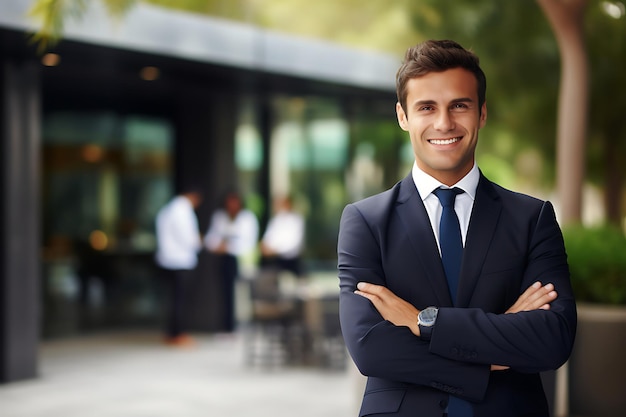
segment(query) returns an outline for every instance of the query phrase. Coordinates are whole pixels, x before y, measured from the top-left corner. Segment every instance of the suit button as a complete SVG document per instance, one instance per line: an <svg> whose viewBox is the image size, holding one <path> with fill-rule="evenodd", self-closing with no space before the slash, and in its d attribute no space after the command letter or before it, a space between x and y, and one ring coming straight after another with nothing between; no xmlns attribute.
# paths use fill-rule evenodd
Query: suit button
<svg viewBox="0 0 626 417"><path fill-rule="evenodd" d="M455 356L457 356L459 352L457 348L452 348L451 350L451 354Z"/></svg>
<svg viewBox="0 0 626 417"><path fill-rule="evenodd" d="M446 399L442 399L441 401L440 399L439 405L441 409L445 409L448 405L448 401Z"/></svg>

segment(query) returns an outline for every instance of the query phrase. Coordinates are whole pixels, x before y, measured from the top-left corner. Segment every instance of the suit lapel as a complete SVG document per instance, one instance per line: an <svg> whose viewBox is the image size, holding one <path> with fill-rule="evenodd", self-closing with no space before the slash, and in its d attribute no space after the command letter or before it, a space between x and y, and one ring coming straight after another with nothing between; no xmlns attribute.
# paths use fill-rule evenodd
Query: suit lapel
<svg viewBox="0 0 626 417"><path fill-rule="evenodd" d="M469 305L483 264L495 232L502 208L499 198L492 185L481 173L468 229L462 264L457 297L457 307L465 307Z"/></svg>
<svg viewBox="0 0 626 417"><path fill-rule="evenodd" d="M403 224L404 230L408 235L419 261L423 267L423 272L435 295L438 306L451 306L452 302L436 242L428 216L422 200L416 188L411 175L409 175L401 182L397 202L397 213Z"/></svg>

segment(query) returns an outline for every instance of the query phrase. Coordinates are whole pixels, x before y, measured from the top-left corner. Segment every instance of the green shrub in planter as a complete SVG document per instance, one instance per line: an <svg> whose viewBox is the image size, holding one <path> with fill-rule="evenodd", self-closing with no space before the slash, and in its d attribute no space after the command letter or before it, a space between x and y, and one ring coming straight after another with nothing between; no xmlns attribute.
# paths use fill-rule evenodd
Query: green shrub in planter
<svg viewBox="0 0 626 417"><path fill-rule="evenodd" d="M626 237L620 229L608 226L587 227L579 226L568 226L563 228L563 232L570 270L573 289L577 301L594 303L626 305Z"/></svg>

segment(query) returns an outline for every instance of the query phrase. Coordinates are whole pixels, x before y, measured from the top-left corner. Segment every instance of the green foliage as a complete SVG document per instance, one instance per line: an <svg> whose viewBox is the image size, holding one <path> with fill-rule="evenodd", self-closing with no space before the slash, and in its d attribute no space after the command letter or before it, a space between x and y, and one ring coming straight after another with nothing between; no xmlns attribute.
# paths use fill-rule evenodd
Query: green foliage
<svg viewBox="0 0 626 417"><path fill-rule="evenodd" d="M87 10L88 4L87 0L35 0L28 12L28 16L41 24L39 28L31 37L31 42L38 44L38 52L42 53L51 46L55 45L59 41L63 34L65 24L68 19L80 19ZM130 8L136 4L138 0L107 0L103 2L108 14L116 18L120 18L127 13Z"/></svg>
<svg viewBox="0 0 626 417"><path fill-rule="evenodd" d="M359 0L236 0L88 0L34 0L30 14L42 24L33 39L39 43L40 51L58 39L63 30L64 20L75 19L95 3L102 3L113 16L122 16L126 10L141 1L155 5L242 21L270 29L302 36L320 38L361 48L376 49L401 55L408 46L426 38L451 38L476 51L488 78L487 100L489 117L486 128L482 130L478 156L480 160L493 161L497 158L509 162L517 177L530 182L525 173L517 170L516 157L530 147L543 157L541 168L528 187L552 187L554 179L556 152L555 140L560 58L555 37L541 9L534 1L520 0L501 2L490 0L373 0L366 2ZM620 93L626 89L626 17L610 17L606 12L607 5L624 3L599 0L589 0L585 20L590 68L589 139L586 155L586 179L602 187L610 180L612 189L621 190L626 179L626 124L623 119ZM397 163L394 148L399 146L394 136L382 132L381 138L394 138L387 144L368 139L388 166ZM492 171L510 174L496 163L491 163ZM510 136L513 146L502 147L502 140Z"/></svg>
<svg viewBox="0 0 626 417"><path fill-rule="evenodd" d="M238 20L247 20L251 1L235 1L213 0L143 0L147 3L159 6L188 12L213 16L218 16L224 18Z"/></svg>
<svg viewBox="0 0 626 417"><path fill-rule="evenodd" d="M487 98L488 114L487 125L481 132L479 159L499 158L505 161L514 161L517 155L529 146L538 149L543 158L542 177L538 177L536 187L552 185L556 150L555 136L557 103L559 80L559 52L554 36L543 13L535 2L523 1L496 2L485 0L423 0L417 3L411 12L416 26L429 38L453 39L476 52L487 77ZM503 151L500 145L503 137L512 137L514 145Z"/></svg>
<svg viewBox="0 0 626 417"><path fill-rule="evenodd" d="M506 160L487 154L477 159L481 170L486 177L504 187L509 188L513 188L515 184L516 178L514 170L511 164L507 163Z"/></svg>
<svg viewBox="0 0 626 417"><path fill-rule="evenodd" d="M626 238L620 229L608 226L587 227L570 225L564 228L563 232L570 270L573 289L578 301L608 304L626 304Z"/></svg>
<svg viewBox="0 0 626 417"><path fill-rule="evenodd" d="M36 0L29 10L28 16L39 22L41 26L37 32L32 35L31 41L38 44L38 51L41 53L51 45L56 44L64 31L65 20L68 16L79 17L84 13L86 6L84 0Z"/></svg>

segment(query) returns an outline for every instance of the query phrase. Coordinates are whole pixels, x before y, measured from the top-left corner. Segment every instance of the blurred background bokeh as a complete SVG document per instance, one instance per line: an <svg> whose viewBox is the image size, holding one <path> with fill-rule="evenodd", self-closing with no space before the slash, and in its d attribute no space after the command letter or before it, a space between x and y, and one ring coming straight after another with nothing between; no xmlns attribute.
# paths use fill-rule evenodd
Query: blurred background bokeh
<svg viewBox="0 0 626 417"><path fill-rule="evenodd" d="M413 159L410 143L395 121L395 72L407 47L427 38L451 38L476 52L487 75L489 119L478 146L478 164L486 175L503 186L553 201L567 236L608 229L615 239L574 240L596 244L599 253L609 253L601 265L614 265L609 283L603 285L598 272L572 275L581 301L626 305L626 270L622 245L626 223L626 130L621 103L626 86L626 10L623 1L369 0L142 0L4 0L0 5L2 172L0 311L0 382L36 378L40 343L114 331L161 330L163 289L154 278L155 214L183 185L191 181L202 186L206 198L197 215L203 232L224 188L236 185L264 228L271 214L271 201L288 193L307 221L303 255L309 288L317 303L306 306L308 326L329 326L324 343L336 341L331 302L336 291L336 240L339 218L345 204L388 188L409 172ZM209 335L221 333L216 262L204 252L196 272L188 312L194 333ZM254 314L247 283L238 290L238 314L243 328ZM242 259L244 284L258 276L258 253ZM287 280L281 284L291 290L300 284ZM342 355L337 369L348 372ZM584 244L570 250L586 253Z"/></svg>

